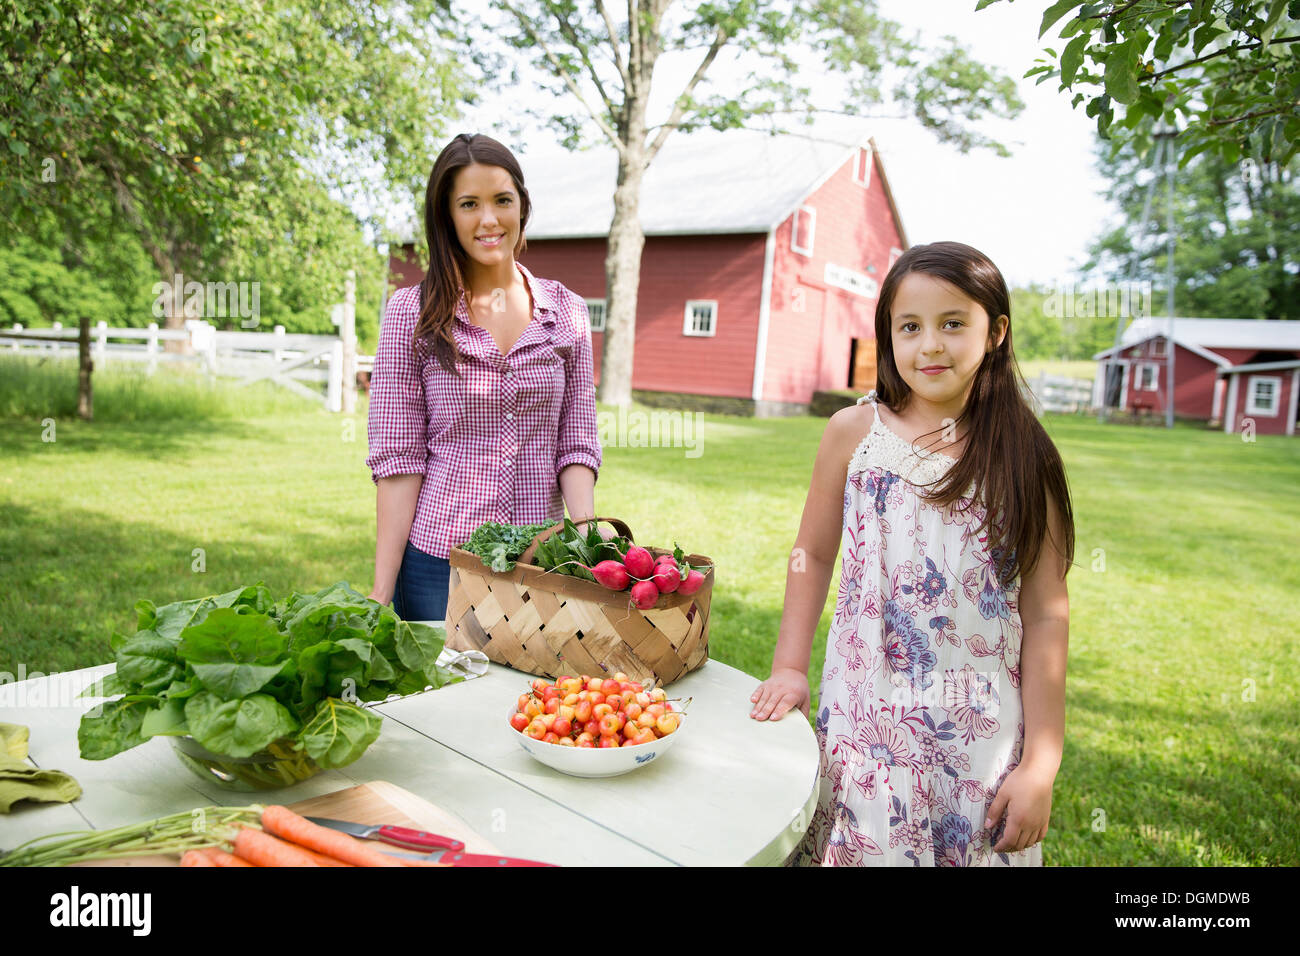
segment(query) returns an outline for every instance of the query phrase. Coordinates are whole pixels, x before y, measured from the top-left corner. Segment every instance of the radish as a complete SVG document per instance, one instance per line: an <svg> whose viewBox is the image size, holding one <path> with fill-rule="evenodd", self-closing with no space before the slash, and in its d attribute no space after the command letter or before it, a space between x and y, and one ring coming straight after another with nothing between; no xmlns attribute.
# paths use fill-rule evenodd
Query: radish
<svg viewBox="0 0 1300 956"><path fill-rule="evenodd" d="M700 587L704 580L704 574L697 570L692 569L678 588L678 593L689 595L695 593Z"/></svg>
<svg viewBox="0 0 1300 956"><path fill-rule="evenodd" d="M655 574L651 579L659 591L663 593L670 593L677 590L683 581L681 575L675 564L662 563L656 566Z"/></svg>
<svg viewBox="0 0 1300 956"><path fill-rule="evenodd" d="M605 560L588 569L600 584L612 590L621 591L627 588L630 580L628 572L625 566L616 560Z"/></svg>
<svg viewBox="0 0 1300 956"><path fill-rule="evenodd" d="M634 583L631 589L631 600L634 606L641 610L645 610L653 607L657 601L660 593L653 579Z"/></svg>
<svg viewBox="0 0 1300 956"><path fill-rule="evenodd" d="M576 565L591 573L597 582L612 590L621 591L626 589L631 579L624 565L611 559L599 562L594 567L590 567L577 560L562 563L549 570L555 570L568 565Z"/></svg>
<svg viewBox="0 0 1300 956"><path fill-rule="evenodd" d="M653 557L647 549L637 546L631 546L625 555L623 563L628 573L633 577L639 579L648 579L653 575L655 568Z"/></svg>

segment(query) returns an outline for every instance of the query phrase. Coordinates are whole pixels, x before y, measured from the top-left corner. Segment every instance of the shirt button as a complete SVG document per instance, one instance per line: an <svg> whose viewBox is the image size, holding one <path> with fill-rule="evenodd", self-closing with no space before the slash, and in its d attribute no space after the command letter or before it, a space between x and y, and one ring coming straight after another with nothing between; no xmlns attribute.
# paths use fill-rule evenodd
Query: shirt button
<svg viewBox="0 0 1300 956"><path fill-rule="evenodd" d="M507 420L513 420L514 417L512 413L507 413L505 417L506 417Z"/></svg>

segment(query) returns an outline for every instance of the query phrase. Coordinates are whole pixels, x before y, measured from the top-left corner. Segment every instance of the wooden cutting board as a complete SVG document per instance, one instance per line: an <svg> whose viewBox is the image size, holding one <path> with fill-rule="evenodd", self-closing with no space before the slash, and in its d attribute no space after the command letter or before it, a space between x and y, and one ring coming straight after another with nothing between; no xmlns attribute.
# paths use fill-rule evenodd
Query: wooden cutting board
<svg viewBox="0 0 1300 956"><path fill-rule="evenodd" d="M396 785L383 781L373 781L288 805L294 811L301 814L368 824L389 824L423 830L458 839L466 844L466 853L500 854L500 850L454 815ZM84 866L179 866L179 856L157 854L73 865ZM375 847L398 850L385 844L375 842Z"/></svg>

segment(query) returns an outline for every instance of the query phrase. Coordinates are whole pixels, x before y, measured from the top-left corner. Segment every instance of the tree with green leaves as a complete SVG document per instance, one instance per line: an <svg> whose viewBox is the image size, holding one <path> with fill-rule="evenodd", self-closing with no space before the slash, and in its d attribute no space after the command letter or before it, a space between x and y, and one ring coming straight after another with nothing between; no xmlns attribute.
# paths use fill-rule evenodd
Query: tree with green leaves
<svg viewBox="0 0 1300 956"><path fill-rule="evenodd" d="M339 198L376 197L371 208L383 210L380 191L408 193L419 188L444 122L462 95L461 74L445 47L447 10L438 0L269 0L232 7L218 0L163 0L125 5L116 0L20 0L0 11L0 140L0 214L9 230L24 231L45 214L58 220L62 262L74 272L86 267L87 250L126 232L150 255L160 281L236 282L291 275L330 290L327 302L342 299L344 272L359 265L361 221L339 204ZM185 317L183 295L164 294L165 326L178 327ZM378 300L388 276L358 268L358 284ZM111 201L111 218L104 218L104 199Z"/></svg>
<svg viewBox="0 0 1300 956"><path fill-rule="evenodd" d="M542 117L570 149L577 147L591 125L618 154L618 169L606 259L606 327L599 398L620 406L630 402L640 259L645 241L638 215L643 176L671 134L709 127L720 130L772 124L778 115L801 113L809 124L820 111L866 116L888 99L958 149L990 148L1006 155L1005 147L981 134L971 125L984 117L1014 117L1022 107L1013 80L972 59L953 36L931 48L879 13L873 0L748 0L673 4L668 0L628 0L625 10L616 10L605 0L493 0L508 43L531 58L542 87L567 106ZM665 122L652 126L648 114L653 72L664 52L701 50L697 67L681 89ZM849 85L848 103L815 104L809 88L798 85L798 49L818 58L820 67L844 75ZM709 71L723 54L749 57L757 64L743 89L713 89ZM467 45L494 34L496 27L469 15L462 19ZM502 56L496 73L518 83L513 62Z"/></svg>
<svg viewBox="0 0 1300 956"><path fill-rule="evenodd" d="M1294 226L1300 219L1300 191L1297 187L1300 158L1287 164L1250 160L1229 163L1219 152L1207 152L1192 159L1175 179L1174 216L1176 222L1175 291L1178 315L1229 318L1300 319L1300 238ZM1115 153L1109 145L1099 144L1098 159L1109 186L1106 197L1119 206L1123 219L1094 242L1086 271L1118 281L1151 277L1157 289L1166 285L1167 193L1163 178L1152 195L1147 235L1138 235L1151 174L1144 159L1131 148ZM1162 291L1155 292L1154 300L1162 303Z"/></svg>
<svg viewBox="0 0 1300 956"><path fill-rule="evenodd" d="M1059 23L1062 46L1045 49L1046 56L1026 73L1041 82L1058 79L1061 90L1073 93L1073 106L1083 105L1104 139L1117 127L1139 155L1145 155L1154 134L1161 129L1178 131L1177 153L1183 166L1201 152L1214 151L1230 165L1247 156L1263 163L1289 164L1300 141L1300 0L1113 0L1109 2L1058 1L1048 4L1041 22L1040 38ZM978 0L978 10L1001 0Z"/></svg>

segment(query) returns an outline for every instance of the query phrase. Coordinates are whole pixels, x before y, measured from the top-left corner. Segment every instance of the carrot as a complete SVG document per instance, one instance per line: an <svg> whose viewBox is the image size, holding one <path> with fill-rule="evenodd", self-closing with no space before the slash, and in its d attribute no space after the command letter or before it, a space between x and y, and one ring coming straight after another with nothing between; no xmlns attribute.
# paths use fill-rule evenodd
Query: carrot
<svg viewBox="0 0 1300 956"><path fill-rule="evenodd" d="M297 845L357 866L403 866L401 862L349 835L317 825L285 807L271 804L262 811L262 825L268 831Z"/></svg>
<svg viewBox="0 0 1300 956"><path fill-rule="evenodd" d="M182 856L180 865L184 867L212 867L216 865L207 857L198 850L188 850Z"/></svg>
<svg viewBox="0 0 1300 956"><path fill-rule="evenodd" d="M217 847L206 847L197 851L208 859L211 865L219 867L252 867L251 863Z"/></svg>
<svg viewBox="0 0 1300 956"><path fill-rule="evenodd" d="M326 867L351 867L355 865L345 861L316 852L305 847L299 847L315 860L319 866Z"/></svg>
<svg viewBox="0 0 1300 956"><path fill-rule="evenodd" d="M234 843L235 855L256 866L271 867L315 867L319 865L302 848L285 842L260 830L245 827L241 827Z"/></svg>

